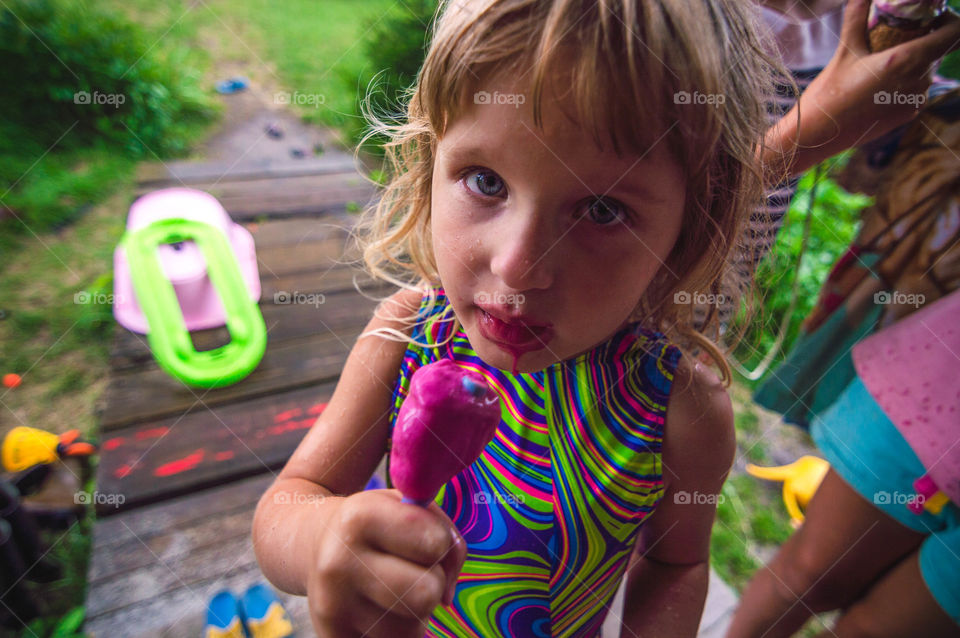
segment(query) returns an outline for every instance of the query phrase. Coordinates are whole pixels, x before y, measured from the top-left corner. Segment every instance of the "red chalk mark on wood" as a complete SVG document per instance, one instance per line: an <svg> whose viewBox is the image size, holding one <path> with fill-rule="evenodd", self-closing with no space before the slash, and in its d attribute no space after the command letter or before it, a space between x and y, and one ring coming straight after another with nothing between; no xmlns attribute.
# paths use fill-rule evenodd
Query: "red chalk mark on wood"
<svg viewBox="0 0 960 638"><path fill-rule="evenodd" d="M195 468L203 460L204 454L204 449L199 449L191 454L181 459L157 467L154 471L154 475L163 477L177 474Z"/></svg>
<svg viewBox="0 0 960 638"><path fill-rule="evenodd" d="M309 428L313 425L316 419L310 418L293 421L289 421L285 423L273 426L267 429L267 433L271 435L277 435L285 432Z"/></svg>
<svg viewBox="0 0 960 638"><path fill-rule="evenodd" d="M159 428L154 428L137 432L135 436L136 440L142 440L150 438L156 438L160 437L164 435L169 431L169 427L157 427Z"/></svg>
<svg viewBox="0 0 960 638"><path fill-rule="evenodd" d="M274 416L273 419L275 423L279 423L302 415L302 410L299 408L296 408L288 410L279 413Z"/></svg>
<svg viewBox="0 0 960 638"><path fill-rule="evenodd" d="M131 466L125 464L118 467L114 472L114 476L118 478L123 478L130 474L132 470Z"/></svg>
<svg viewBox="0 0 960 638"><path fill-rule="evenodd" d="M113 450L121 446L126 442L124 437L114 437L103 442L102 446L104 450L108 451Z"/></svg>
<svg viewBox="0 0 960 638"><path fill-rule="evenodd" d="M235 453L232 451L223 451L217 453L214 457L216 461L222 461L230 459L234 457Z"/></svg>

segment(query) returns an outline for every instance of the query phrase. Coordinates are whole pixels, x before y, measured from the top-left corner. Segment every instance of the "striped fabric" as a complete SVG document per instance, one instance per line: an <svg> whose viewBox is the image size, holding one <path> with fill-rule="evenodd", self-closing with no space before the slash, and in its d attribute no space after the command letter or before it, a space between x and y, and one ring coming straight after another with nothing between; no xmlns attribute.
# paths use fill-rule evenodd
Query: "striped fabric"
<svg viewBox="0 0 960 638"><path fill-rule="evenodd" d="M631 324L587 353L535 373L515 375L487 365L475 353L462 330L440 348L409 345L394 390L391 429L408 391L411 375L421 366L446 356L484 376L501 397L503 417L493 439L475 463L445 484L435 500L460 530L468 545L468 556L458 582L454 603L450 608L439 607L430 621L428 636L530 637L539 636L597 636L623 575L639 529L662 495L661 445L666 407L680 351L657 334ZM440 344L450 336L453 312L440 288L433 309L423 296L420 321L411 336L419 343Z"/></svg>
<svg viewBox="0 0 960 638"><path fill-rule="evenodd" d="M746 272L751 276L762 258L772 247L801 177L797 176L784 181L766 192L766 203L752 212L744 240L745 248L738 256L737 266L747 268ZM773 102L767 104L768 122L771 127L784 116L794 105L796 101L792 87L786 84L780 84ZM793 70L792 74L801 93L805 90L822 69Z"/></svg>

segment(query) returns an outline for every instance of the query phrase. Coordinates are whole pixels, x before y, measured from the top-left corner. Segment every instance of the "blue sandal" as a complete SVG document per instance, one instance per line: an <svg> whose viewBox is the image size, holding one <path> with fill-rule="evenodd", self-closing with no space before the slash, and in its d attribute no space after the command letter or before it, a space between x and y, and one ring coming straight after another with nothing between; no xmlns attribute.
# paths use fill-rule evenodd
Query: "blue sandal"
<svg viewBox="0 0 960 638"><path fill-rule="evenodd" d="M240 603L241 613L244 617L250 638L291 638L295 636L291 619L275 594L268 586L262 583L258 583L248 588L242 597Z"/></svg>
<svg viewBox="0 0 960 638"><path fill-rule="evenodd" d="M215 594L208 605L204 638L248 638L241 616L240 603L233 593L228 590L221 590Z"/></svg>

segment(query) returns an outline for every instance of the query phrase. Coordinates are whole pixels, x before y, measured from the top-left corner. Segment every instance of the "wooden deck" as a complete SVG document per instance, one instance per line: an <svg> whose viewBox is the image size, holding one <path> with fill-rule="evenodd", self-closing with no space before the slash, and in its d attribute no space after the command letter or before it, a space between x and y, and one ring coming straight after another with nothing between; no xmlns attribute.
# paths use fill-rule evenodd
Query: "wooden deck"
<svg viewBox="0 0 960 638"><path fill-rule="evenodd" d="M260 365L246 378L232 386L210 390L187 387L163 372L154 361L144 337L117 327L112 345L110 381L99 406L101 451L97 471L97 491L115 497L98 503L88 581L86 632L93 636L200 636L207 599L224 586L237 592L262 579L253 554L250 531L255 504L327 403L346 357L380 297L390 292L362 275L348 241L354 218L346 209L368 204L376 190L358 174L350 157L342 155L284 163L246 164L232 171L223 163L152 165L140 172L138 194L173 185L199 188L217 196L233 219L248 228L255 239L262 290L260 306L268 331L268 346ZM192 334L196 348L203 350L225 343L230 335L222 328ZM304 598L282 596L302 633L310 634ZM356 291L355 280L370 299Z"/></svg>

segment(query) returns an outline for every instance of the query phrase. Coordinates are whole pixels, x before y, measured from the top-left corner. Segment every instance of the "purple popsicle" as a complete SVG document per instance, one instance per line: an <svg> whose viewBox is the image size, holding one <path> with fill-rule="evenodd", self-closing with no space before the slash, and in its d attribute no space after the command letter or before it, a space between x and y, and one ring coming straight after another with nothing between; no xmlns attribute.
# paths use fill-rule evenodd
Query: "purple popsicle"
<svg viewBox="0 0 960 638"><path fill-rule="evenodd" d="M461 367L448 358L417 369L411 379L410 391L400 410L394 430L390 461L390 476L393 483L402 493L404 501L427 507L445 483L474 462L492 438L501 418L499 397L479 374Z"/></svg>

